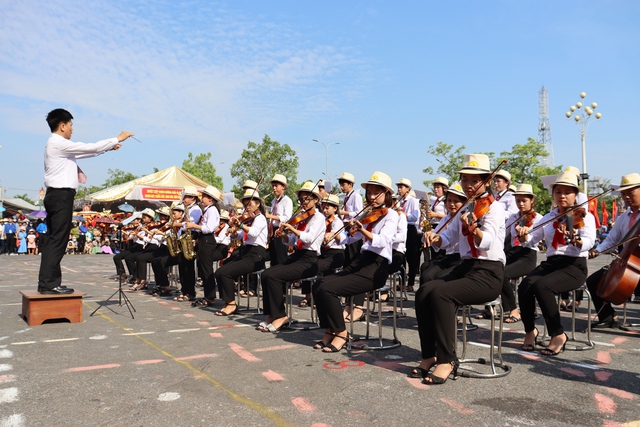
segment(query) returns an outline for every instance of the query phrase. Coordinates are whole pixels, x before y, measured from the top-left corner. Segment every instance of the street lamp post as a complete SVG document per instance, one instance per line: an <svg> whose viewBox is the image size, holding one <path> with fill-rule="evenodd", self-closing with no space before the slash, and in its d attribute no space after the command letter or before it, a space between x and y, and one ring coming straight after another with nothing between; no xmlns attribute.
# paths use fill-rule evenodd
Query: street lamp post
<svg viewBox="0 0 640 427"><path fill-rule="evenodd" d="M328 145L323 142L316 139L313 139L313 141L320 143L325 147L326 156L325 175L325 179L329 179L328 170L328 148L332 145L339 145L340 143L341 142L337 142L329 143Z"/></svg>
<svg viewBox="0 0 640 427"><path fill-rule="evenodd" d="M577 102L576 104L571 106L569 111L566 112L565 116L569 119L573 116L575 123L580 125L580 131L582 147L582 172L581 176L583 180L584 189L584 193L588 195L588 180L589 176L587 172L586 159L586 138L588 127L591 122L589 121L593 114L597 121L603 116L599 111L594 115L594 111L598 105L595 101L590 104L583 107L583 102ZM580 98L585 99L586 95L585 91L580 93ZM579 114L579 110L583 108L585 114L581 116Z"/></svg>

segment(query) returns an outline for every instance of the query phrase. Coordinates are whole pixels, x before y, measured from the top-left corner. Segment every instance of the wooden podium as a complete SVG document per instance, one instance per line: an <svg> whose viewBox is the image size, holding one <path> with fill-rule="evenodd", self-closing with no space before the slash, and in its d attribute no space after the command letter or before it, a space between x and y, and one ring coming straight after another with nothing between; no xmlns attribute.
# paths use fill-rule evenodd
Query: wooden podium
<svg viewBox="0 0 640 427"><path fill-rule="evenodd" d="M29 326L34 326L41 325L45 320L60 319L67 319L72 323L77 323L82 322L82 297L87 294L76 292L69 294L42 294L34 290L19 291L22 295L22 315Z"/></svg>

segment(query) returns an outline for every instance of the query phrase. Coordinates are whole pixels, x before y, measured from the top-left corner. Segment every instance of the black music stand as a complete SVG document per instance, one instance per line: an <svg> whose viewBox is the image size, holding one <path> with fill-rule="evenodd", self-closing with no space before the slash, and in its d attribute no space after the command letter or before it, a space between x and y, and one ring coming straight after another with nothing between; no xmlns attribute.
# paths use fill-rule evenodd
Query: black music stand
<svg viewBox="0 0 640 427"><path fill-rule="evenodd" d="M119 283L118 290L117 290L97 308L90 314L90 317L94 315L98 310L104 306L118 293L118 306L122 307L124 300L124 305L126 305L133 320L134 318L133 312L137 312L134 307L122 289L122 274L119 274L118 281Z"/></svg>

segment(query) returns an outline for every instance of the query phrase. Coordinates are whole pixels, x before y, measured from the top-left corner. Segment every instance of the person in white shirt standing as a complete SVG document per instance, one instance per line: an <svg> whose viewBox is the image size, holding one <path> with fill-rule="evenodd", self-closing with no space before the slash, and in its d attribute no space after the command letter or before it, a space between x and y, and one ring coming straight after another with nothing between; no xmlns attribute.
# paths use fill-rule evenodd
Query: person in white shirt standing
<svg viewBox="0 0 640 427"><path fill-rule="evenodd" d="M56 109L49 112L46 119L52 133L45 146L44 161L44 183L47 188L44 204L47 215L46 222L48 230L48 237L43 247L38 282L38 292L45 294L64 294L73 293L73 289L61 285L62 280L60 263L65 251L72 221L73 209L73 202L79 183L86 183L86 176L76 163L77 159L93 157L103 154L108 151L117 150L121 147L121 142L134 135L124 130L116 137L93 143L77 143L70 140L73 130L73 116L65 109Z"/></svg>

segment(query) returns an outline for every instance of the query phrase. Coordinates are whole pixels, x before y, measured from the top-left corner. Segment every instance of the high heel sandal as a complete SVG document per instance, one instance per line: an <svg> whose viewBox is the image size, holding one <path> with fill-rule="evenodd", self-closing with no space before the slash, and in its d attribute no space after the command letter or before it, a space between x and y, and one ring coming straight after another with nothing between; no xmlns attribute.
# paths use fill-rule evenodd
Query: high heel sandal
<svg viewBox="0 0 640 427"><path fill-rule="evenodd" d="M351 337L347 334L348 335L344 337L339 335L334 335L334 338L338 338L344 341L344 344L339 348L335 347L332 342L325 346L322 350L325 353L334 353L338 352L343 349L345 345L349 342L350 338Z"/></svg>
<svg viewBox="0 0 640 427"><path fill-rule="evenodd" d="M452 367L452 371L445 377L439 377L433 374L429 373L427 375L423 380L423 383L428 384L437 385L444 384L447 380L449 376L453 375L453 378L456 379L457 377L457 373L459 366L459 360L455 360L449 363ZM429 379L432 381L425 381Z"/></svg>
<svg viewBox="0 0 640 427"><path fill-rule="evenodd" d="M535 331L534 338L534 342L533 344L525 343L521 346L521 350L526 351L534 351L536 343L537 343L537 338L539 334L537 327L535 327L534 330Z"/></svg>
<svg viewBox="0 0 640 427"><path fill-rule="evenodd" d="M565 347L567 342L568 342L568 337L565 332L564 335L566 339L562 346L558 351L554 351L550 349L549 348L550 345L545 348L541 350L541 355L550 356L556 356L565 351Z"/></svg>

